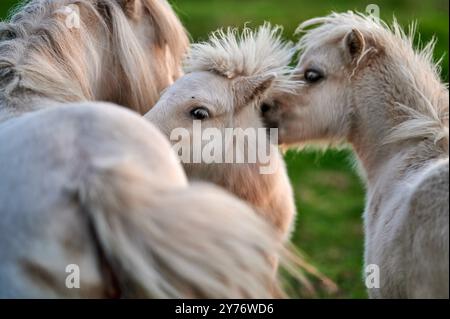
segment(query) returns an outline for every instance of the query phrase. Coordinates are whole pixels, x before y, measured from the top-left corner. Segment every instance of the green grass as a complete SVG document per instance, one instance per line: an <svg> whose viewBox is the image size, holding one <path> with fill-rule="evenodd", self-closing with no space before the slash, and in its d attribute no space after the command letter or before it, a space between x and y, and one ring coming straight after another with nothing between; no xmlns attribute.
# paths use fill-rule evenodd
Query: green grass
<svg viewBox="0 0 450 319"><path fill-rule="evenodd" d="M363 243L362 216L364 201L364 189L353 169L350 150L330 150L322 152L309 151L297 152L289 152L286 157L289 172L295 191L297 205L299 211L296 230L293 239L296 244L321 271L335 281L339 286L339 292L333 296L322 292L321 297L366 298L362 277ZM209 32L223 26L235 25L240 27L246 22L257 25L265 21L283 25L287 36L290 36L301 21L316 16L324 15L334 11L345 11L349 10L364 11L369 2L353 0L340 1L264 0L173 0L172 2L194 40L206 39ZM375 2L381 8L381 17L389 22L394 14L404 26L415 20L418 20L422 41L427 41L435 34L439 40L436 50L436 59L446 54L442 66L442 78L448 82L448 32L449 26L448 11L449 5L447 0L384 0ZM7 9L16 4L15 0L0 0L0 17L6 18Z"/></svg>
<svg viewBox="0 0 450 319"><path fill-rule="evenodd" d="M364 191L358 176L354 173L351 152L347 150L335 151L329 150L325 152L304 151L300 152L289 151L286 156L289 174L295 191L296 202L298 209L297 227L293 239L294 243L308 256L310 261L326 275L334 280L339 285L339 292L335 295L322 295L326 297L359 298L366 297L362 279L363 241L362 214L364 203Z"/></svg>

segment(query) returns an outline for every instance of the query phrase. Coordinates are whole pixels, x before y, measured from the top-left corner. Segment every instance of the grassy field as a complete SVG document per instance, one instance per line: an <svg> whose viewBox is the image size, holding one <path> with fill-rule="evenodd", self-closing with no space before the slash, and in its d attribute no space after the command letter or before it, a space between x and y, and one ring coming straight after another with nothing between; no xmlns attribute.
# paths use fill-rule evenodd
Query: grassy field
<svg viewBox="0 0 450 319"><path fill-rule="evenodd" d="M353 160L349 149L342 150L288 152L286 156L290 176L295 189L296 200L299 212L296 229L293 240L307 256L312 263L339 285L339 292L332 296L321 292L320 297L331 298L366 298L362 277L363 243L362 215L364 199L364 189L353 169ZM301 21L316 16L324 15L334 11L344 11L351 10L364 11L369 2L353 0L342 1L262 0L173 0L172 2L191 35L194 41L206 39L208 33L220 27L232 25L241 26L246 22L257 25L265 21L283 25L289 37ZM436 34L439 40L436 52L436 59L448 52L448 9L449 5L447 0L385 0L375 2L380 8L382 18L388 21L395 15L402 24L406 25L414 20L418 21L422 40L426 41ZM6 17L7 9L14 5L17 1L9 0L0 0L0 17ZM443 80L448 81L448 56L444 55L442 74Z"/></svg>

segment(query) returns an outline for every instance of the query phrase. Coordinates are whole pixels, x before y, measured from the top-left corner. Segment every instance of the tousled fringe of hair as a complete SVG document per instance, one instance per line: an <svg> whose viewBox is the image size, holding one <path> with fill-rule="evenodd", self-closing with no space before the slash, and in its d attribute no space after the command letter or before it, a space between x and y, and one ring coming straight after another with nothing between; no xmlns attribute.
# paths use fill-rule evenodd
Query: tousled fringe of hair
<svg viewBox="0 0 450 319"><path fill-rule="evenodd" d="M185 60L185 72L206 71L216 73L230 79L238 77L242 77L272 74L276 76L272 89L281 92L293 92L299 84L292 75L292 70L290 64L295 54L296 50L293 44L282 39L282 27L278 26L272 27L271 23L266 23L255 30L245 27L241 32L236 28L219 29L211 34L207 42L193 44Z"/></svg>

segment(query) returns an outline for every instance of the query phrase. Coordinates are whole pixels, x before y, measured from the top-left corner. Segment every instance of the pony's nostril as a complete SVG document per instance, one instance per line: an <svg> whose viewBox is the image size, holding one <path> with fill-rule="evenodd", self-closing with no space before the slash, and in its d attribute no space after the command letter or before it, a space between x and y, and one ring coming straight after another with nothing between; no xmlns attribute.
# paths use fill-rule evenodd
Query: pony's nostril
<svg viewBox="0 0 450 319"><path fill-rule="evenodd" d="M265 102L260 105L260 110L262 118L263 123L265 128L269 129L273 128L277 128L278 126L277 112L278 106L276 103L269 103Z"/></svg>
<svg viewBox="0 0 450 319"><path fill-rule="evenodd" d="M279 125L278 120L268 117L263 117L262 119L264 127L269 130L274 128L278 128Z"/></svg>
<svg viewBox="0 0 450 319"><path fill-rule="evenodd" d="M268 112L269 110L270 112L271 106L269 104L265 103L264 102L261 106L261 111L263 114Z"/></svg>

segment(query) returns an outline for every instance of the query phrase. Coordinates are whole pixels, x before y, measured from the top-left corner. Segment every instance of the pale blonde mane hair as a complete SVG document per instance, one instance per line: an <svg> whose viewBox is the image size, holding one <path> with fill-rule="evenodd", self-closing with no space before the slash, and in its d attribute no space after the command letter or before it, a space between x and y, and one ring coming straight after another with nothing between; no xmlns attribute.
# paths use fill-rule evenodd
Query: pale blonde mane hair
<svg viewBox="0 0 450 319"><path fill-rule="evenodd" d="M296 51L293 44L282 39L282 28L279 26L272 27L269 23L266 23L254 31L245 26L241 33L237 28L230 28L218 30L212 33L207 42L193 44L184 62L186 73L201 71L213 72L219 75L232 79L240 77L275 74L276 78L274 82L273 89L284 91L290 91L294 90L297 84L292 78L292 70L289 65Z"/></svg>
<svg viewBox="0 0 450 319"><path fill-rule="evenodd" d="M141 0L149 12L155 37L155 47L166 54L159 56L151 56L150 48L144 48L139 41L118 1L110 0L33 0L15 9L9 23L0 23L0 96L5 100L19 98L20 93L32 93L61 102L102 99L96 87L114 83L122 89L114 94L118 95L106 100L121 104L142 113L146 112L157 100L162 89L160 80L167 75L167 70L162 70L161 65L165 65L176 70L180 68L182 58L188 46L187 36L180 22L165 0ZM80 28L70 28L65 25L67 16L63 9L75 4L80 12ZM110 71L116 68L119 74L102 74L102 51L112 55L112 64ZM95 35L102 34L109 41L99 41ZM107 83L98 83L102 79Z"/></svg>
<svg viewBox="0 0 450 319"><path fill-rule="evenodd" d="M391 131L384 143L394 143L417 138L428 138L443 145L447 145L446 149L448 153L449 132L448 127L449 115L448 86L440 81L440 61L434 62L433 54L437 39L434 37L420 49L414 49L414 41L416 37L417 24L413 23L407 32L403 29L394 17L392 26L379 19L359 13L348 12L346 13L333 13L328 16L311 19L302 23L297 30L297 33L305 33L299 41L298 48L301 53L310 47L326 44L342 38L351 30L356 29L369 39L370 43L357 62L355 72L362 60L379 51L386 57L390 59L391 64L385 64L385 68L394 65L400 66L396 69L408 87L404 87L404 92L414 92L414 102L408 105L403 103L395 102L395 106L404 119L399 125ZM312 29L308 28L319 25Z"/></svg>

